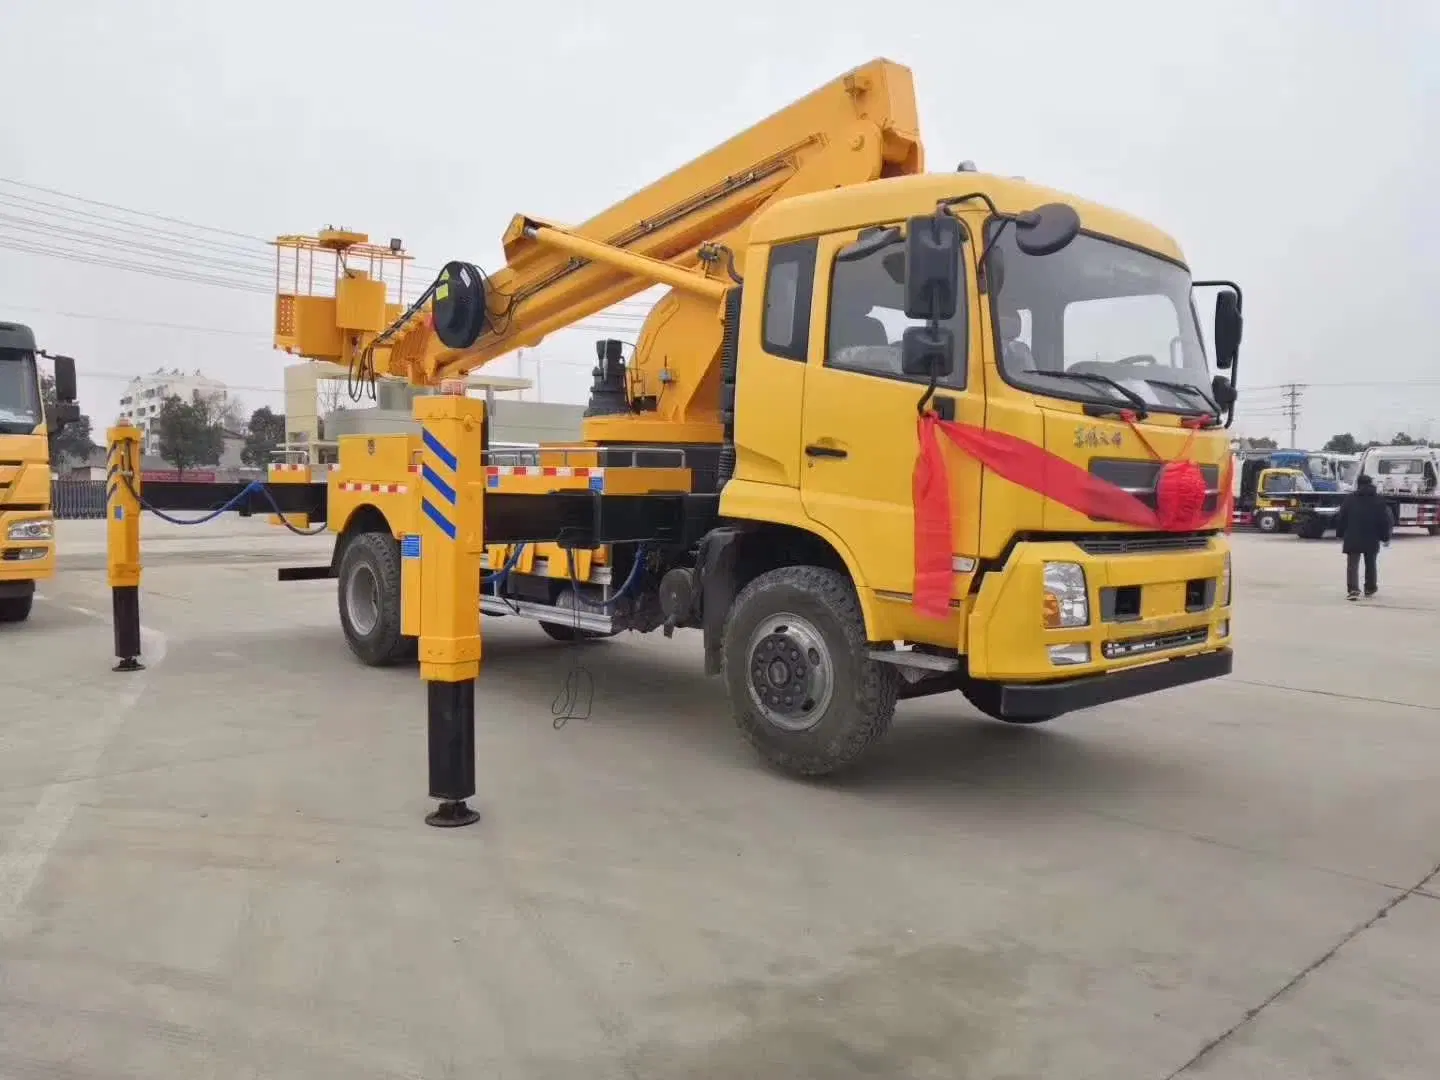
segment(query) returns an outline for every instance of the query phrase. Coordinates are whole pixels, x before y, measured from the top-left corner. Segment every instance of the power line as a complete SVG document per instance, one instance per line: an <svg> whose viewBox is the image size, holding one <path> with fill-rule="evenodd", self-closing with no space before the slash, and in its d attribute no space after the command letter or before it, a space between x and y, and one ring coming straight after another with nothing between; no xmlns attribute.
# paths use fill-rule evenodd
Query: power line
<svg viewBox="0 0 1440 1080"><path fill-rule="evenodd" d="M173 253L193 262L195 266L173 265L124 257L125 251L106 251L103 242L81 239L78 243L93 243L102 250L92 251L56 245L43 239L8 235L0 231L0 249L138 274L182 283L204 285L255 295L274 295L273 276L263 272L257 274L247 267L232 266L177 252ZM592 330L602 332L638 332L646 316L606 309L563 329Z"/></svg>
<svg viewBox="0 0 1440 1080"><path fill-rule="evenodd" d="M31 306L5 303L2 309L41 313L64 318L120 324L177 331L270 339L272 335L265 332L137 319L93 313L74 312Z"/></svg>
<svg viewBox="0 0 1440 1080"><path fill-rule="evenodd" d="M1260 386L1246 386L1242 384L1240 388L1242 394L1247 392L1285 390L1292 386L1300 385L1307 389L1351 388L1406 388L1418 386L1440 386L1440 379L1430 378L1395 380L1370 380L1340 381L1272 384Z"/></svg>
<svg viewBox="0 0 1440 1080"><path fill-rule="evenodd" d="M0 248L18 253L61 259L187 283L215 286L256 294L273 292L277 263L266 238L128 207L2 177L0 185L37 192L104 210L103 214L0 189L0 206L11 213L0 213L0 224L9 231L0 234ZM623 327L643 321L652 306L643 301L626 300L592 317ZM409 265L417 283L432 280L439 272L413 263ZM160 222L215 235L195 236L151 223ZM398 281L386 283L399 293ZM117 219L117 214L141 220Z"/></svg>
<svg viewBox="0 0 1440 1080"><path fill-rule="evenodd" d="M115 204L74 195L61 191L8 178L0 177L0 184L21 188L54 196L139 217L143 217L219 234L267 243L265 238L217 227L201 225L181 219L145 211L136 210Z"/></svg>

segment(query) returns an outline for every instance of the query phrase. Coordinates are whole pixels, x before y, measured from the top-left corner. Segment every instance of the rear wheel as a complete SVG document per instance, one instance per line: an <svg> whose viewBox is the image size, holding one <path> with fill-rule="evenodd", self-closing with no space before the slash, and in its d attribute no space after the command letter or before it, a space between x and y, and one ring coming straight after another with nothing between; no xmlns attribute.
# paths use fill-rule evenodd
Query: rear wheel
<svg viewBox="0 0 1440 1080"><path fill-rule="evenodd" d="M401 602L399 546L389 533L365 532L351 537L345 544L338 574L338 603L341 626L351 651L368 666L386 666L415 659L418 649L417 639L401 634Z"/></svg>
<svg viewBox="0 0 1440 1080"><path fill-rule="evenodd" d="M573 617L564 621L541 621L540 625L543 631L554 640L564 642L589 641L615 636L620 631L614 630L604 632L576 626ZM575 609L576 599L573 588L565 587L555 599L555 606L564 609Z"/></svg>
<svg viewBox="0 0 1440 1080"><path fill-rule="evenodd" d="M899 684L894 667L870 660L860 604L848 579L835 571L812 566L790 566L764 573L745 586L731 607L724 630L722 670L737 724L747 739L768 762L791 775L810 777L834 774L855 765L891 725Z"/></svg>
<svg viewBox="0 0 1440 1080"><path fill-rule="evenodd" d="M8 597L0 598L0 623L18 623L26 621L31 614L33 603L33 594L19 597Z"/></svg>

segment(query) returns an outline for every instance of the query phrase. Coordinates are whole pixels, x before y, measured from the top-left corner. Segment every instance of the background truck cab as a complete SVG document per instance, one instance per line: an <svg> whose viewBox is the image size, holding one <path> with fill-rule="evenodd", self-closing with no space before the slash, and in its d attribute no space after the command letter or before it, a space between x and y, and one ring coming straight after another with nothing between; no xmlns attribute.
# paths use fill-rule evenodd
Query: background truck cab
<svg viewBox="0 0 1440 1080"><path fill-rule="evenodd" d="M77 419L75 362L69 357L49 355L37 349L32 329L20 324L0 322L0 623L25 621L30 613L37 581L54 575L54 528L51 500L49 432ZM54 365L56 405L51 416L46 415L36 356L49 356Z"/></svg>
<svg viewBox="0 0 1440 1080"><path fill-rule="evenodd" d="M1288 532L1295 522L1298 503L1295 494L1315 490L1308 476L1298 468L1273 466L1271 457L1252 457L1243 461L1238 469L1234 516L1235 524L1253 526L1264 533Z"/></svg>

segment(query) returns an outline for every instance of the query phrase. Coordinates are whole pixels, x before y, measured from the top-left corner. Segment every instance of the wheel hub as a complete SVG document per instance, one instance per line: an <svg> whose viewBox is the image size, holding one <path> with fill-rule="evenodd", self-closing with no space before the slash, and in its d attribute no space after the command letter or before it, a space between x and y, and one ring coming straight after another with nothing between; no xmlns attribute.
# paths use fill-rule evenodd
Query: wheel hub
<svg viewBox="0 0 1440 1080"><path fill-rule="evenodd" d="M346 605L352 625L359 636L368 636L375 628L379 621L379 587L373 572L369 567L362 564L355 567L346 586Z"/></svg>
<svg viewBox="0 0 1440 1080"><path fill-rule="evenodd" d="M757 629L750 643L750 688L752 700L769 721L784 730L798 732L813 728L824 715L832 693L831 669L824 640L816 629L804 619L789 614L772 618Z"/></svg>

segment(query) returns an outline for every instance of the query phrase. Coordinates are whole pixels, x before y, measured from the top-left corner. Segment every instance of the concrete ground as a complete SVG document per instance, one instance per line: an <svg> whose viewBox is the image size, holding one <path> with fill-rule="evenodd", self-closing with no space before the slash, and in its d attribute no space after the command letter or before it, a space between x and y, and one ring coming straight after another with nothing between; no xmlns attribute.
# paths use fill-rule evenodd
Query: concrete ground
<svg viewBox="0 0 1440 1080"><path fill-rule="evenodd" d="M427 830L423 693L414 670L366 670L350 659L336 626L332 583L277 584L275 565L324 559L325 540L300 541L256 522L229 521L184 533L146 525L145 673L113 675L99 523L67 525L62 568L27 626L0 632L0 1077L10 1080L393 1077L572 1080L794 1077L1084 1078L1428 1078L1440 1060L1440 809L1439 540L1404 535L1382 556L1383 599L1346 604L1335 544L1237 536L1238 671L1227 680L1066 717L1042 729L1012 728L979 718L957 697L907 703L870 769L844 784L806 785L767 773L735 732L716 683L702 677L694 639L624 638L578 649L594 689L592 716L555 729L550 712L574 656L528 623L488 622L477 731L483 822L465 831Z"/></svg>

